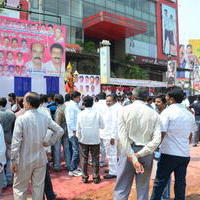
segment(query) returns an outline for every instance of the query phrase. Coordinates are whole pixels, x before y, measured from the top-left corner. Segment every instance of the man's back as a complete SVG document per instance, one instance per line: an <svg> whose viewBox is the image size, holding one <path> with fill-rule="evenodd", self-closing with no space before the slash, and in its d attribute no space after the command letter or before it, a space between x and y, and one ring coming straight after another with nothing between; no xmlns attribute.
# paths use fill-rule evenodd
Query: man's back
<svg viewBox="0 0 200 200"><path fill-rule="evenodd" d="M18 151L19 151L20 159L19 157L20 164L24 167L26 167L34 164L36 167L41 166L42 166L47 163L45 148L44 150L43 144L45 135L46 135L49 124L50 119L44 114L39 111L35 110L29 110L23 115L19 117L16 121L14 132L13 141L14 141L12 145L13 152L15 152L15 147L17 152ZM17 139L22 139L20 148L18 144L18 143ZM14 155L12 156L16 156L18 155Z"/></svg>
<svg viewBox="0 0 200 200"><path fill-rule="evenodd" d="M160 120L159 115L152 109L147 106L144 102L140 101L136 101L131 104L125 107L124 108L122 113L123 119L127 119L125 125L127 128L129 139L131 139L135 144L140 145L144 145L148 143L148 142L152 140L153 134L155 130L156 125Z"/></svg>
<svg viewBox="0 0 200 200"><path fill-rule="evenodd" d="M195 124L194 117L183 105L179 104L172 104L161 113L161 120L162 122L161 131L166 132L166 134L162 142L160 150L161 150L161 153L178 156L189 157L189 137L192 132L194 129Z"/></svg>
<svg viewBox="0 0 200 200"><path fill-rule="evenodd" d="M0 122L2 126L4 131L5 141L7 144L11 144L12 139L13 131L15 120L16 118L14 113L10 111L5 109L6 108L1 108L0 111Z"/></svg>

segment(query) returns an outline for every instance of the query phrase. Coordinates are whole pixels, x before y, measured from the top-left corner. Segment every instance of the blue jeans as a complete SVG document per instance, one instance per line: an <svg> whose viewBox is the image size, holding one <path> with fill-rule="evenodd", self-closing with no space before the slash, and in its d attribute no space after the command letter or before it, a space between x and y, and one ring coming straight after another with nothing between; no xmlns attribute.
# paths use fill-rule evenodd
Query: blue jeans
<svg viewBox="0 0 200 200"><path fill-rule="evenodd" d="M79 151L79 147L78 138L75 136L73 136L69 138L69 146L70 152L69 150L70 154L70 160L69 171L73 171L77 169L78 167L79 161L80 163Z"/></svg>
<svg viewBox="0 0 200 200"><path fill-rule="evenodd" d="M67 135L65 133L62 138L58 141L56 143L54 146L54 168L58 169L61 168L61 144L63 147L64 156L65 166L68 170L70 166L70 158L69 143L69 139Z"/></svg>
<svg viewBox="0 0 200 200"><path fill-rule="evenodd" d="M171 178L170 178L165 188L164 187L164 192L163 192L161 200L170 200L170 188L171 182Z"/></svg>
<svg viewBox="0 0 200 200"><path fill-rule="evenodd" d="M7 144L6 147L7 148L6 151L6 161L7 159L6 165L4 169L5 169L5 176L4 185L12 185L13 181L13 174L11 170L11 161L10 156L11 148L11 144Z"/></svg>
<svg viewBox="0 0 200 200"><path fill-rule="evenodd" d="M158 161L158 166L152 194L151 199L152 200L160 200L164 190L169 180L171 173L174 172L175 178L175 183L174 187L175 199L173 200L185 200L185 196L186 178L185 180L187 168L190 160L190 157L184 157L169 155L165 154L161 154L161 157L159 163Z"/></svg>

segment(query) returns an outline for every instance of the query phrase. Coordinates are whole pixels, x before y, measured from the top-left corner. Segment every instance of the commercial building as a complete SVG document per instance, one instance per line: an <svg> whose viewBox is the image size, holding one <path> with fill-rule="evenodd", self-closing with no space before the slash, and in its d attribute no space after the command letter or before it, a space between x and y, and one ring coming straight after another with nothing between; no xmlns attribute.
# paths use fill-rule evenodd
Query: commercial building
<svg viewBox="0 0 200 200"><path fill-rule="evenodd" d="M128 53L135 62L148 71L150 80L155 80L162 81L167 68L167 61L169 58L178 61L178 48L179 44L178 31L178 0L55 0L30 0L28 10L32 12L29 13L28 19L32 21L39 21L49 23L65 25L67 28L67 38L66 42L69 48L74 47L74 51L77 52L77 46L69 45L74 44L92 41L98 48L99 42L105 39L111 41L111 60L115 61L120 57L125 57ZM73 55L71 56L80 59L79 66L82 61L84 70L88 70L84 66L91 65L83 59L88 59L88 55L82 57ZM114 73L121 70L115 64L112 64ZM98 55L89 57L90 60L95 60ZM94 61L92 65L96 66L99 63ZM23 7L25 0L21 2ZM82 72L83 68L77 69ZM68 59L70 60L71 52Z"/></svg>

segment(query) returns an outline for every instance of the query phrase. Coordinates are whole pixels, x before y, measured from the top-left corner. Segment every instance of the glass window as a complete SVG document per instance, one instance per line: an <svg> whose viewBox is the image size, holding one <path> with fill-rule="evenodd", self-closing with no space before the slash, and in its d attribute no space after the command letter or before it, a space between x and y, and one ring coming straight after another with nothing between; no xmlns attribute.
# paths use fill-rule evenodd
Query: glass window
<svg viewBox="0 0 200 200"><path fill-rule="evenodd" d="M94 3L101 6L105 7L106 5L106 1L104 0L95 0Z"/></svg>
<svg viewBox="0 0 200 200"><path fill-rule="evenodd" d="M57 14L58 12L57 13L58 9L58 2L60 1L50 0L44 0L43 2L43 6L44 10L52 13Z"/></svg>
<svg viewBox="0 0 200 200"><path fill-rule="evenodd" d="M106 7L111 9L115 10L115 1L113 0L107 0L106 3Z"/></svg>
<svg viewBox="0 0 200 200"><path fill-rule="evenodd" d="M125 9L124 2L119 2L119 0L117 0L116 3L116 10L121 12L125 13Z"/></svg>
<svg viewBox="0 0 200 200"><path fill-rule="evenodd" d="M71 3L71 15L77 17L82 18L82 2L79 0L72 0Z"/></svg>
<svg viewBox="0 0 200 200"><path fill-rule="evenodd" d="M68 15L69 17L70 13L70 0L59 0L58 10L60 11L58 11L60 16L61 15L67 16Z"/></svg>
<svg viewBox="0 0 200 200"><path fill-rule="evenodd" d="M153 2L149 2L149 5L150 13L155 15L155 3Z"/></svg>
<svg viewBox="0 0 200 200"><path fill-rule="evenodd" d="M83 4L83 17L88 17L94 15L96 11L95 10L94 4L84 3Z"/></svg>
<svg viewBox="0 0 200 200"><path fill-rule="evenodd" d="M82 19L81 18L71 17L71 26L82 27Z"/></svg>
<svg viewBox="0 0 200 200"><path fill-rule="evenodd" d="M65 25L70 25L70 17L68 16L62 16L61 21L62 19L61 23Z"/></svg>
<svg viewBox="0 0 200 200"><path fill-rule="evenodd" d="M32 0L31 3L31 8L35 9L39 9L39 1L37 0Z"/></svg>
<svg viewBox="0 0 200 200"><path fill-rule="evenodd" d="M75 43L76 41L76 27L70 27L70 43Z"/></svg>
<svg viewBox="0 0 200 200"><path fill-rule="evenodd" d="M82 41L83 39L83 33L82 28L80 28L76 27L76 41Z"/></svg>

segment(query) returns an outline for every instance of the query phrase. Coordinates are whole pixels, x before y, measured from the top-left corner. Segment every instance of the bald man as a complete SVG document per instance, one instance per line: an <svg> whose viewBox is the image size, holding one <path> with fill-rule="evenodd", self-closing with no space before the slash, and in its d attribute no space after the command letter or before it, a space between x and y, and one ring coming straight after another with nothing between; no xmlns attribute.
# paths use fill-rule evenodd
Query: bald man
<svg viewBox="0 0 200 200"><path fill-rule="evenodd" d="M15 124L11 148L11 154L12 170L14 174L13 191L14 196L14 200L25 200L28 187L29 181L31 181L32 187L32 200L43 200L44 183L46 171L47 158L46 154L45 147L52 145L54 145L56 141L61 138L64 132L62 128L56 124L53 120L44 113L40 112L38 108L40 104L40 96L36 93L30 92L25 95L24 100L24 109L27 111L23 115L18 117ZM47 129L51 129L53 133L51 137L47 141Z"/></svg>
<svg viewBox="0 0 200 200"><path fill-rule="evenodd" d="M44 57L44 53L45 49L44 45L38 42L36 42L31 44L31 55L32 59L30 61L26 63L26 68L27 74L38 74L45 73L44 68L44 63L43 65L42 61Z"/></svg>

